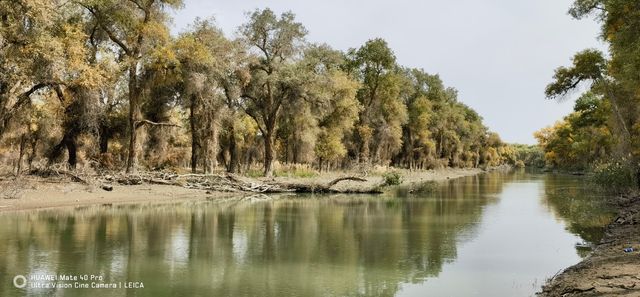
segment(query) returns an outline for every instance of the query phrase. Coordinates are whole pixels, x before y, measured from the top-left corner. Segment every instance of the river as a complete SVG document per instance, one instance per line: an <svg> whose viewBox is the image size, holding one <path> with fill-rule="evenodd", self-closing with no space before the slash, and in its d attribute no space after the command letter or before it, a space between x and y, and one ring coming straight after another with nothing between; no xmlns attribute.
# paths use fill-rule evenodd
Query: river
<svg viewBox="0 0 640 297"><path fill-rule="evenodd" d="M520 173L492 173L457 179L425 187L423 192L401 187L381 196L355 195L290 195L182 203L178 204L107 206L8 213L0 214L0 296L365 296L532 296L547 279L559 271L580 261L589 252L576 243L592 244L599 241L612 214L603 205L604 196L587 188L582 178L566 175ZM52 283L63 285L85 285L89 288L46 288ZM28 282L16 281L22 288L16 288L13 281L16 275L23 275ZM115 288L90 288L98 284L112 284ZM66 276L81 278L75 281L60 278ZM41 280L47 276L55 277L55 281Z"/></svg>

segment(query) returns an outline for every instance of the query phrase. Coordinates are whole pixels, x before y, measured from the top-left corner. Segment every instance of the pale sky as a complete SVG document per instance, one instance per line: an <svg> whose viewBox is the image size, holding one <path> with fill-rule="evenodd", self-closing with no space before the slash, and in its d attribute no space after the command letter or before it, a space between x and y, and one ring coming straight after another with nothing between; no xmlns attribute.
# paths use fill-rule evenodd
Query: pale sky
<svg viewBox="0 0 640 297"><path fill-rule="evenodd" d="M308 41L326 44L341 50L360 46L369 39L380 37L385 39L394 51L400 65L415 68L423 68L427 72L440 75L446 85L458 88L460 100L475 109L484 119L485 124L493 131L497 131L505 142L534 144L533 132L556 122L572 110L573 100L560 103L544 99L544 87L551 81L554 69L562 65L568 65L573 54L585 48L606 48L598 38L599 26L592 20L574 20L566 13L573 0L424 0L420 1L400 0L326 0L318 1L286 0L185 0L185 7L174 13L174 33L184 31L196 17L207 18L212 16L228 36L235 36L236 30L246 19L245 13L260 8L269 7L277 13L291 10L309 31Z"/></svg>

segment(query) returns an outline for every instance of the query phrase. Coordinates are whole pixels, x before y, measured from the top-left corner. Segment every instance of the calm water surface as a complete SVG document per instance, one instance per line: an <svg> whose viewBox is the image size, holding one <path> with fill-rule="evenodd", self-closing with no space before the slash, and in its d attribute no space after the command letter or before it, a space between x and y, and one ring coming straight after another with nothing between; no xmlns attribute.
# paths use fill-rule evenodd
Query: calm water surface
<svg viewBox="0 0 640 297"><path fill-rule="evenodd" d="M599 241L610 215L601 203L603 197L592 191L584 190L584 182L577 177L520 173L495 173L455 180L439 184L429 193L415 194L404 187L383 196L349 195L317 196L281 196L270 199L242 199L157 206L145 205L13 213L0 216L0 296L338 296L532 296L546 280L563 268L578 262L589 252L575 247L578 242L593 243ZM144 289L87 289L33 288L33 284L47 281L29 281L25 289L14 288L13 277L19 274L28 277L47 275L95 275L104 277L102 283L142 282Z"/></svg>

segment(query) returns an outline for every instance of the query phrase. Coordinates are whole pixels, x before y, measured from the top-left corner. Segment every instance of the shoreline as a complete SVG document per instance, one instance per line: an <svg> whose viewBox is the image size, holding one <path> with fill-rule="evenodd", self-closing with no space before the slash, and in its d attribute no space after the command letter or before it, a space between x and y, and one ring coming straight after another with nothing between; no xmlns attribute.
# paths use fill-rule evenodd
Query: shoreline
<svg viewBox="0 0 640 297"><path fill-rule="evenodd" d="M84 207L88 206L107 205L138 204L148 203L159 204L190 201L203 201L215 199L250 196L257 193L239 192L224 192L189 189L180 186L151 184L133 185L114 185L113 191L105 191L98 185L85 185L60 178L43 178L31 176L25 176L15 180L0 179L0 196L14 196L9 198L0 198L0 213L7 212L62 208ZM486 171L479 169L463 169L445 168L447 169L417 171L399 170L403 176L403 185L434 181L441 181L480 174ZM318 176L305 178L291 177L274 177L271 181L286 183L325 183L335 178L347 174L340 172L322 173ZM366 177L367 181L359 183L348 181L335 185L338 189L353 186L369 186L380 184L383 180L383 176L375 175ZM258 181L266 181L267 179L261 177Z"/></svg>
<svg viewBox="0 0 640 297"><path fill-rule="evenodd" d="M567 268L557 275L547 281L537 296L581 296L640 296L640 227L640 195L619 197L610 201L617 214L616 218L606 227L604 236L594 249L591 254L577 264ZM627 252L623 250L629 247L633 248L634 252Z"/></svg>

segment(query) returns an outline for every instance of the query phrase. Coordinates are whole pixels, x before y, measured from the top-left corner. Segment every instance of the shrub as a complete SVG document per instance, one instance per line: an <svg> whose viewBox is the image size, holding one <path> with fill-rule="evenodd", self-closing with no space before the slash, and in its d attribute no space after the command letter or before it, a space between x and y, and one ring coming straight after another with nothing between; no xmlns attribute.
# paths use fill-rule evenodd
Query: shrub
<svg viewBox="0 0 640 297"><path fill-rule="evenodd" d="M259 169L248 169L245 173L245 175L252 178L256 178L264 176L263 171Z"/></svg>
<svg viewBox="0 0 640 297"><path fill-rule="evenodd" d="M434 181L428 181L419 184L411 190L411 193L416 194L427 194L435 192L438 188L438 183Z"/></svg>
<svg viewBox="0 0 640 297"><path fill-rule="evenodd" d="M281 166L274 171L274 176L279 177L307 178L310 178L318 176L318 172L314 170L308 166L304 165L294 164L295 165Z"/></svg>
<svg viewBox="0 0 640 297"><path fill-rule="evenodd" d="M402 177L400 173L393 171L395 172L390 172L383 174L384 182L384 184L388 186L399 185L402 183Z"/></svg>
<svg viewBox="0 0 640 297"><path fill-rule="evenodd" d="M622 159L607 162L596 165L593 170L593 174L591 178L592 182L598 186L608 191L619 193L621 193L629 191L637 186L635 178L635 168L626 160Z"/></svg>

